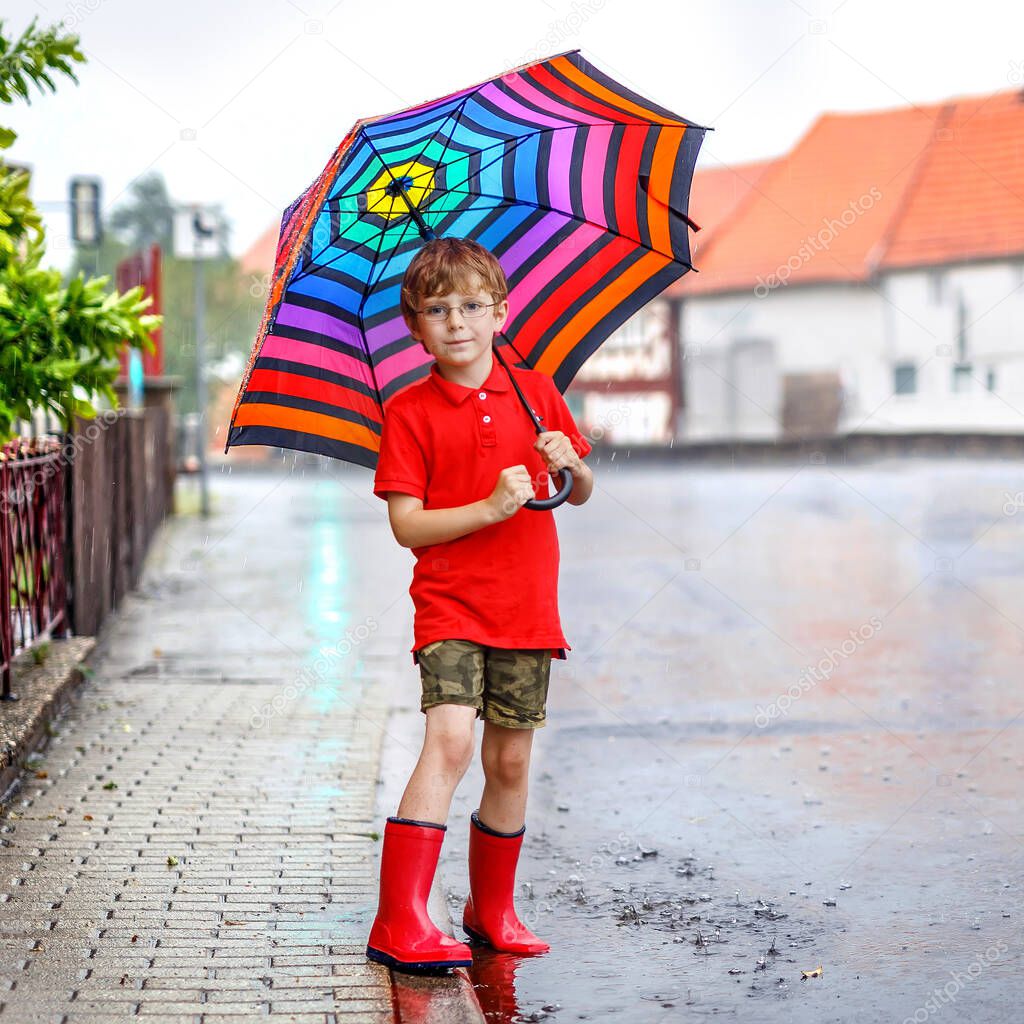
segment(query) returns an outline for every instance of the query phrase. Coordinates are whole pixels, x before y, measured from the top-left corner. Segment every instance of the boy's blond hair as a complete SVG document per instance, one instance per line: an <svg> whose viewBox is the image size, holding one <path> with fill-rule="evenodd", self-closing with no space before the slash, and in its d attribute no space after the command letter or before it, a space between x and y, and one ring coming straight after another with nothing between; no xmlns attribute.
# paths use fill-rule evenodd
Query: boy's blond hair
<svg viewBox="0 0 1024 1024"><path fill-rule="evenodd" d="M415 323L416 311L423 299L429 296L445 295L454 291L468 291L474 277L479 277L483 289L489 293L497 304L508 297L508 284L498 259L485 247L470 239L445 237L428 240L416 254L404 274L400 295L400 310L407 323Z"/></svg>

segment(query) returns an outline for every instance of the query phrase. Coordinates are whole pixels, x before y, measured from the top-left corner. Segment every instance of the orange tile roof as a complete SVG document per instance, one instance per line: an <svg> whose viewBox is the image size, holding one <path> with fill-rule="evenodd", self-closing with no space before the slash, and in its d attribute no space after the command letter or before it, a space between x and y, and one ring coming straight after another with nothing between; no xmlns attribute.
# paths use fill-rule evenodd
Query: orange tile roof
<svg viewBox="0 0 1024 1024"><path fill-rule="evenodd" d="M760 161L698 169L694 174L690 192L689 215L702 228L691 237L691 259L695 266L701 267L702 253L716 233L723 229L729 218L751 192L774 161L768 158ZM692 275L687 275L669 287L664 294L671 296L682 293Z"/></svg>
<svg viewBox="0 0 1024 1024"><path fill-rule="evenodd" d="M823 113L788 154L773 161L728 214L701 214L702 177L718 171L697 171L691 197L691 216L711 235L693 257L698 273L688 274L664 293L677 296L777 286L781 282L864 281L880 269L1024 254L1024 103L1017 89L981 97L952 99L948 102L859 113Z"/></svg>
<svg viewBox="0 0 1024 1024"><path fill-rule="evenodd" d="M890 238L881 264L886 268L938 264L988 258L1006 258L1024 253L1024 94L1019 89L952 101L946 109L942 127L932 144L919 179Z"/></svg>

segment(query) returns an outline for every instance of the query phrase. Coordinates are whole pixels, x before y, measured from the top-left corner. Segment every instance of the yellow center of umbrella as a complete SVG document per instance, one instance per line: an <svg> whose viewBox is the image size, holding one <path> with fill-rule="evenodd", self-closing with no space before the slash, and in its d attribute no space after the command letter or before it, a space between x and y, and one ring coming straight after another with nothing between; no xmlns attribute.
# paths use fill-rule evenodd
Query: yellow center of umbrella
<svg viewBox="0 0 1024 1024"><path fill-rule="evenodd" d="M388 219L409 214L410 204L420 206L433 188L434 168L415 161L411 161L390 168L375 180L366 191L366 211Z"/></svg>

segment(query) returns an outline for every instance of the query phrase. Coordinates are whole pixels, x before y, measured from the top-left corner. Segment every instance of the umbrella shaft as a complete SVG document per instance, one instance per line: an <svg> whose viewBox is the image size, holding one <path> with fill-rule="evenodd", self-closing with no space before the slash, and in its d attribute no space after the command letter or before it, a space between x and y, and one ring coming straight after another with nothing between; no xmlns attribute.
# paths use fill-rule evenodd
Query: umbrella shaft
<svg viewBox="0 0 1024 1024"><path fill-rule="evenodd" d="M494 345L493 350L494 354L505 369L514 388L521 402L534 424L536 432L540 434L543 430L541 423L539 419L532 409L528 401L525 397L519 385L500 352L498 347Z"/></svg>
<svg viewBox="0 0 1024 1024"><path fill-rule="evenodd" d="M425 221L421 212L415 204L411 201L404 183L400 180L396 179L393 184L395 188L399 190L409 209L411 215L415 221L419 229L420 234L425 240L429 241L436 238L436 234Z"/></svg>

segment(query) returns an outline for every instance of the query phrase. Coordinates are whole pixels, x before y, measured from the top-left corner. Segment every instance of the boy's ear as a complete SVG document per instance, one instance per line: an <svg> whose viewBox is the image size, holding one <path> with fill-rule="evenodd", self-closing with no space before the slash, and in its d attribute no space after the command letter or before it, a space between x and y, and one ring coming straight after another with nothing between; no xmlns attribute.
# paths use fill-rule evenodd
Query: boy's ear
<svg viewBox="0 0 1024 1024"><path fill-rule="evenodd" d="M415 323L406 318L403 313L403 319L409 332L411 337L422 344L422 338L418 337L416 331Z"/></svg>

